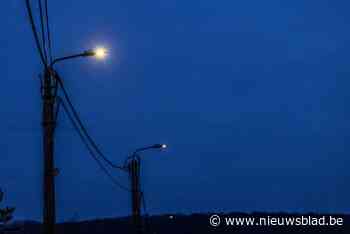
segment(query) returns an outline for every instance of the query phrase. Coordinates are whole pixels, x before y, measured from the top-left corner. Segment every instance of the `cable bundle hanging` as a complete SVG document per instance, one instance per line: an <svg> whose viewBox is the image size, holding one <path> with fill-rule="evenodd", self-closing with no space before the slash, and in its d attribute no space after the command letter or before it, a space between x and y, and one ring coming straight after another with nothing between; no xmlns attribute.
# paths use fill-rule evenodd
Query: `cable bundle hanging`
<svg viewBox="0 0 350 234"><path fill-rule="evenodd" d="M47 69L52 61L52 49L51 36L49 20L48 7L48 0L45 0L43 5L42 0L38 0L38 4L40 17L40 22L41 34L40 32L41 37L39 37L39 34L37 29L36 26L31 5L30 0L26 0L26 7L29 20L37 49L41 60L46 69Z"/></svg>
<svg viewBox="0 0 350 234"><path fill-rule="evenodd" d="M53 61L52 50L52 44L51 33L49 20L48 7L48 0L45 0L44 4L45 12L46 26L47 26L46 28L48 44L48 56L50 63L50 65Z"/></svg>
<svg viewBox="0 0 350 234"><path fill-rule="evenodd" d="M46 48L42 48L39 38L37 30L35 24L32 11L31 5L29 0L26 0L26 7L28 15L29 20L34 38L35 40L36 45L40 58L42 62L46 69L48 66L48 64L43 51Z"/></svg>
<svg viewBox="0 0 350 234"><path fill-rule="evenodd" d="M65 102L59 96L58 98L58 102L63 108L69 120L73 126L75 130L78 134L84 145L87 149L89 153L100 168L108 177L114 184L124 190L129 191L129 189L123 185L118 182L110 173L106 167L102 164L98 157L91 148L89 144L86 140L83 133L81 132L80 128L76 122L74 118L71 114L68 107L67 107Z"/></svg>
<svg viewBox="0 0 350 234"><path fill-rule="evenodd" d="M62 90L63 94L65 100L59 99L70 121L75 129L79 135L84 145L87 149L90 154L102 170L111 180L114 184L126 191L130 191L130 189L125 186L120 184L110 173L106 167L104 166L100 160L101 159L107 163L107 164L113 168L119 169L124 171L125 169L120 166L115 164L104 155L97 144L93 139L88 132L81 119L69 96L69 95L64 86L61 78L57 72L55 72L54 77L56 78L61 90ZM64 101L68 102L68 108L66 105Z"/></svg>
<svg viewBox="0 0 350 234"><path fill-rule="evenodd" d="M43 55L45 59L46 63L48 61L46 48L46 33L45 26L47 22L45 23L43 12L42 2L43 1L39 0L38 1L39 8L40 18L41 34L42 38Z"/></svg>
<svg viewBox="0 0 350 234"><path fill-rule="evenodd" d="M57 79L60 87L63 92L63 94L75 118L84 134L89 142L93 148L106 163L113 168L119 169L121 170L125 170L125 168L116 164L115 164L105 156L102 152L100 148L97 144L92 138L88 132L86 128L82 122L80 117L74 106L71 101L69 96L63 84L62 80L58 74L56 72Z"/></svg>

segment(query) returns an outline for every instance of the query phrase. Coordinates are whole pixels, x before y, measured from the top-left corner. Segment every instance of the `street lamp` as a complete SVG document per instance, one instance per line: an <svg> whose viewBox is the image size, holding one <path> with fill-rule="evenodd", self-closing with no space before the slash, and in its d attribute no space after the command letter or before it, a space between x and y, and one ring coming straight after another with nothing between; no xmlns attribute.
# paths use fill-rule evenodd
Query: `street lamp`
<svg viewBox="0 0 350 234"><path fill-rule="evenodd" d="M82 57L94 57L97 59L101 60L105 58L107 58L106 57L108 53L106 48L102 47L96 47L95 49L87 50L81 53L68 56L58 58L54 59L50 65L51 68L54 64L55 64L61 61L71 59Z"/></svg>
<svg viewBox="0 0 350 234"><path fill-rule="evenodd" d="M43 181L43 214L44 234L54 234L55 232L56 215L55 192L55 176L58 174L54 164L54 133L56 125L56 119L57 107L56 103L57 85L58 87L57 80L62 86L61 80L58 75L53 69L53 65L61 61L82 57L87 57L94 56L98 59L102 59L107 55L106 49L100 47L93 50L89 50L82 53L54 59L49 66L45 68L42 91L42 96L43 108L42 113L43 139L44 167L43 172L44 176Z"/></svg>
<svg viewBox="0 0 350 234"><path fill-rule="evenodd" d="M165 144L153 144L155 145L151 145L149 146L136 149L133 154L134 155L140 152L152 149L166 149L167 147L167 145Z"/></svg>
<svg viewBox="0 0 350 234"><path fill-rule="evenodd" d="M164 149L168 146L164 144L155 144L150 146L140 148L135 150L132 155L127 158L126 167L130 177L131 182L132 208L132 217L135 230L135 234L143 234L142 219L141 214L142 198L143 194L141 190L140 175L140 157L139 153L145 151L153 149Z"/></svg>

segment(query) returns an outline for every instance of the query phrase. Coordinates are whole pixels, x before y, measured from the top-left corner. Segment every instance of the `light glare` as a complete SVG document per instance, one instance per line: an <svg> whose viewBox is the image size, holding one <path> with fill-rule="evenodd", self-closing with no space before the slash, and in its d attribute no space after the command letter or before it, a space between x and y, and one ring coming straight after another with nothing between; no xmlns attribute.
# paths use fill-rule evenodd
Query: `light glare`
<svg viewBox="0 0 350 234"><path fill-rule="evenodd" d="M104 59L107 55L107 51L106 49L102 47L99 47L95 49L95 57L98 59Z"/></svg>

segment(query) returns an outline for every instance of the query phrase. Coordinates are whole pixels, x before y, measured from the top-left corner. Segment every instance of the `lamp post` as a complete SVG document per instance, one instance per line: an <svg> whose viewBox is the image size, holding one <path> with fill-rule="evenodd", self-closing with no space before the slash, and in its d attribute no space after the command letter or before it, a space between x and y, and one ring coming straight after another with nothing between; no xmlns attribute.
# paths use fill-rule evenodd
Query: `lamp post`
<svg viewBox="0 0 350 234"><path fill-rule="evenodd" d="M141 162L139 153L145 151L152 149L164 149L168 147L164 144L157 144L146 147L140 148L134 151L132 155L127 158L127 163L126 167L128 171L130 177L131 187L132 212L132 220L135 230L133 231L137 234L142 234L143 230L141 212L142 197L143 195L141 191L140 170L140 166Z"/></svg>
<svg viewBox="0 0 350 234"><path fill-rule="evenodd" d="M49 66L45 68L44 74L42 98L43 106L42 114L43 138L44 169L43 171L44 175L43 182L43 214L44 234L54 234L55 232L56 213L55 200L55 177L58 173L54 163L54 132L56 124L55 114L56 110L55 111L57 84L55 84L53 65L61 61L81 57L85 57L94 56L101 59L106 56L106 51L101 48L97 48L99 49L86 51L82 53L55 59Z"/></svg>

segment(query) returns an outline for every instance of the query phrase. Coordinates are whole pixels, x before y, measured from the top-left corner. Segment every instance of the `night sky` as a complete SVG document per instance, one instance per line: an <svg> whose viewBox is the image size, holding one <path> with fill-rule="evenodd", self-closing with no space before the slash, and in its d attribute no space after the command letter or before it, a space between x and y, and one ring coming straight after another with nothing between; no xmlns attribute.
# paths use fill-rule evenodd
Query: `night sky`
<svg viewBox="0 0 350 234"><path fill-rule="evenodd" d="M86 58L60 64L57 69L63 77L66 87L90 132L101 146L106 155L118 164L136 148L155 143L166 143L170 147L164 152L152 151L145 154L143 168L143 183L148 209L150 214L229 211L350 212L349 164L350 118L350 65L349 1L267 1L255 0L247 1L211 0L99 1L49 1L54 56L64 56L101 45L109 48L109 58L104 61ZM0 185L7 195L3 204L17 206L16 219L40 219L42 208L41 103L38 75L42 69L27 18L24 1L11 1L1 2L0 70L1 74L0 97ZM84 219L99 217L125 216L130 214L130 199L128 193L112 185L88 154L63 112L59 119L57 136L56 163L61 172L57 179L57 220ZM127 176L115 170L113 174L124 184L128 185Z"/></svg>

